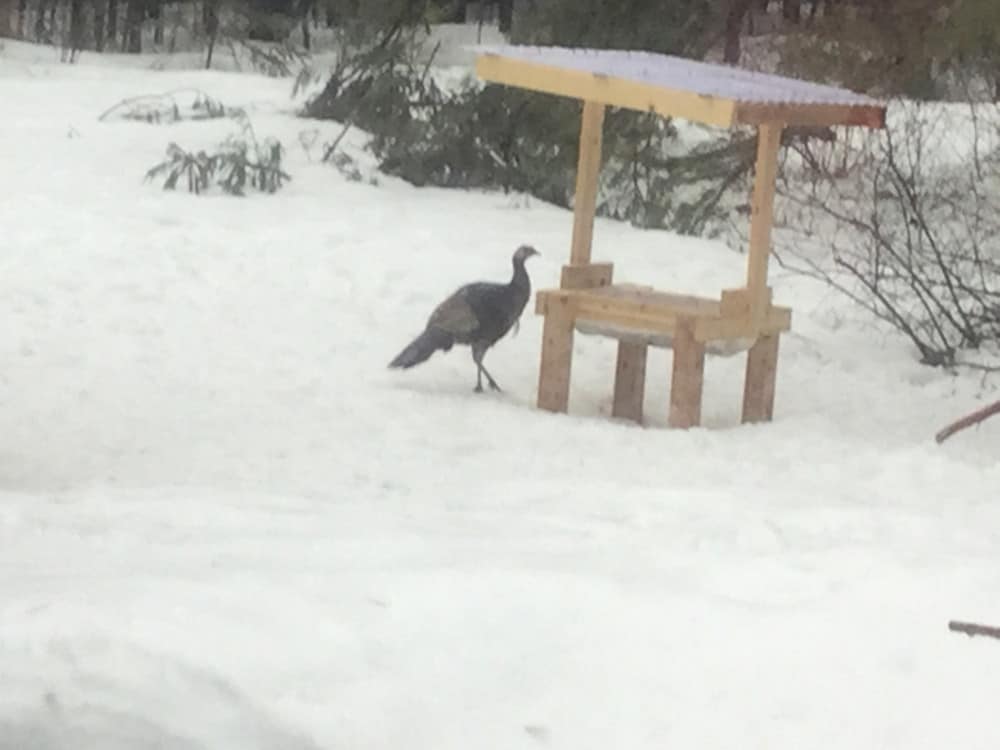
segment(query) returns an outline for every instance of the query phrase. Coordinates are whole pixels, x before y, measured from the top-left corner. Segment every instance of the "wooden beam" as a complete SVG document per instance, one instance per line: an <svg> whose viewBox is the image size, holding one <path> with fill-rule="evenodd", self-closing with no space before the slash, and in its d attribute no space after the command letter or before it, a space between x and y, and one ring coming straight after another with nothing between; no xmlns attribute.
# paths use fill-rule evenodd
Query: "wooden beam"
<svg viewBox="0 0 1000 750"><path fill-rule="evenodd" d="M609 286L612 282L613 272L613 263L589 263L582 265L563 265L560 285L562 289L589 289Z"/></svg>
<svg viewBox="0 0 1000 750"><path fill-rule="evenodd" d="M694 339L693 330L693 321L689 319L681 319L678 323L673 340L673 361L668 422L670 427L684 429L700 425L704 374L705 344Z"/></svg>
<svg viewBox="0 0 1000 750"><path fill-rule="evenodd" d="M749 317L732 319L700 319L695 322L695 336L699 341L728 340L748 338L755 339L759 336L788 331L791 327L791 309L782 307L772 307L767 310L763 321L756 326L752 325Z"/></svg>
<svg viewBox="0 0 1000 750"><path fill-rule="evenodd" d="M860 126L876 129L885 128L886 108L880 105L858 105L770 103L741 102L736 104L735 121L740 124L755 125L782 123L789 126Z"/></svg>
<svg viewBox="0 0 1000 750"><path fill-rule="evenodd" d="M574 218L571 249L571 265L581 265L590 263L594 218L595 218L599 176L601 165L602 133L605 105L587 100L583 106L574 205Z"/></svg>
<svg viewBox="0 0 1000 750"><path fill-rule="evenodd" d="M777 362L779 343L779 334L772 334L760 337L748 352L745 379L742 418L742 423L768 421L772 419L775 394Z"/></svg>
<svg viewBox="0 0 1000 750"><path fill-rule="evenodd" d="M624 327L672 334L675 330L677 317L674 313L632 311L610 307L606 301L589 298L580 298L576 311L576 317L582 319L610 323Z"/></svg>
<svg viewBox="0 0 1000 750"><path fill-rule="evenodd" d="M787 331L791 328L791 308L774 306L767 308L762 322L756 328L752 325L747 311L738 317L719 317L718 303L706 299L704 311L684 297L679 297L680 303L674 307L667 304L647 304L625 296L615 296L594 290L582 289L550 290L538 290L536 297L536 314L544 315L550 299L572 299L575 318L632 329L673 335L679 316L693 319L695 337L698 341L727 340L745 338L755 338L759 335ZM726 304L734 304L736 300L729 300Z"/></svg>
<svg viewBox="0 0 1000 750"><path fill-rule="evenodd" d="M568 295L557 297L550 295L544 299L544 320L537 400L538 407L549 411L565 413L568 409L574 330L572 302ZM539 304L543 304L543 298L539 297Z"/></svg>
<svg viewBox="0 0 1000 750"><path fill-rule="evenodd" d="M771 236L778 154L782 128L781 124L763 124L758 129L758 143L754 185L752 198L747 277L747 286L750 297L750 321L754 327L762 324L768 304L767 278L769 257L771 250Z"/></svg>
<svg viewBox="0 0 1000 750"><path fill-rule="evenodd" d="M614 397L612 411L612 417L631 420L638 423L642 422L647 353L647 344L619 340L614 387Z"/></svg>
<svg viewBox="0 0 1000 750"><path fill-rule="evenodd" d="M493 53L485 53L478 56L476 62L476 74L484 80L643 112L653 112L665 117L678 117L711 125L729 127L735 123L735 103L729 100L598 74L509 58Z"/></svg>

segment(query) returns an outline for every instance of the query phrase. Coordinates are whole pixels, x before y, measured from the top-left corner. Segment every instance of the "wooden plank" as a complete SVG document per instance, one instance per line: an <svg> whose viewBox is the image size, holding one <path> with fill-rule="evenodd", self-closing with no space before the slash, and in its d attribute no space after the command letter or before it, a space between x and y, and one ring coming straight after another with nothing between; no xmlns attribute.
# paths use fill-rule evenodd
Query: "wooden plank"
<svg viewBox="0 0 1000 750"><path fill-rule="evenodd" d="M735 103L729 100L592 73L508 58L494 53L485 53L478 56L476 62L476 74L484 80L643 112L654 112L665 117L678 117L711 125L730 127L735 121Z"/></svg>
<svg viewBox="0 0 1000 750"><path fill-rule="evenodd" d="M690 307L684 306L677 308L636 303L627 298L603 295L605 288L598 291L578 290L540 290L536 296L536 314L545 314L547 300L565 297L574 300L574 314L576 318L637 330L673 335L678 317L689 317L693 319L695 338L701 342L745 338L756 338L759 333L774 333L791 330L791 308L771 306L766 312L763 322L757 327L752 326L748 318L722 318L715 316L703 316Z"/></svg>
<svg viewBox="0 0 1000 750"><path fill-rule="evenodd" d="M678 322L673 341L673 361L668 422L670 427L685 429L700 425L704 373L705 345L694 338L693 319L683 319Z"/></svg>
<svg viewBox="0 0 1000 750"><path fill-rule="evenodd" d="M750 297L750 319L753 326L761 326L767 309L767 284L768 264L771 247L771 235L778 154L782 128L781 124L765 124L758 127L758 145L754 187L751 205L751 222L748 259L747 286Z"/></svg>
<svg viewBox="0 0 1000 750"><path fill-rule="evenodd" d="M655 312L631 311L624 309L618 309L606 302L589 298L577 299L576 317L583 319L604 322L625 327L667 333L672 333L675 328L677 316L671 313Z"/></svg>
<svg viewBox="0 0 1000 750"><path fill-rule="evenodd" d="M735 121L740 124L755 125L774 123L783 123L789 126L860 126L876 129L885 128L886 107L879 105L845 105L810 103L802 104L737 102L735 109Z"/></svg>
<svg viewBox="0 0 1000 750"><path fill-rule="evenodd" d="M719 303L714 300L666 294L638 288L624 290L622 284L608 287L585 290L572 290L572 294L577 303L577 308L581 315L594 316L598 319L611 321L646 320L663 322L672 329L672 321L679 315L694 317L718 317Z"/></svg>
<svg viewBox="0 0 1000 750"><path fill-rule="evenodd" d="M791 309L782 307L771 307L766 313L764 321L757 326L753 326L748 319L698 319L695 324L695 336L699 341L727 340L745 338L756 338L760 335L782 332L790 330L791 324Z"/></svg>
<svg viewBox="0 0 1000 750"><path fill-rule="evenodd" d="M612 282L613 270L613 263L589 263L582 265L563 265L560 285L562 289L584 289L609 286Z"/></svg>
<svg viewBox="0 0 1000 750"><path fill-rule="evenodd" d="M544 320L537 400L538 407L549 411L565 413L568 409L574 331L572 301L568 296L557 297L550 294L545 301Z"/></svg>
<svg viewBox="0 0 1000 750"><path fill-rule="evenodd" d="M761 336L748 352L745 380L742 416L742 423L768 421L772 420L775 395L779 334Z"/></svg>
<svg viewBox="0 0 1000 750"><path fill-rule="evenodd" d="M623 341L619 341L614 388L614 396L612 412L613 417L632 420L638 423L642 422L647 353L647 348L645 344Z"/></svg>
<svg viewBox="0 0 1000 750"><path fill-rule="evenodd" d="M694 316L703 316L718 317L720 312L720 303L718 299L660 291L650 286L638 285L630 283L618 283L604 288L592 290L592 295L599 295L603 299L614 300L618 303L629 306L644 305L650 308L662 308L675 313L689 313Z"/></svg>
<svg viewBox="0 0 1000 750"><path fill-rule="evenodd" d="M601 165L602 132L605 109L605 105L591 101L586 101L583 106L574 202L574 218L571 247L571 265L581 265L590 263L594 220L598 188L598 181Z"/></svg>

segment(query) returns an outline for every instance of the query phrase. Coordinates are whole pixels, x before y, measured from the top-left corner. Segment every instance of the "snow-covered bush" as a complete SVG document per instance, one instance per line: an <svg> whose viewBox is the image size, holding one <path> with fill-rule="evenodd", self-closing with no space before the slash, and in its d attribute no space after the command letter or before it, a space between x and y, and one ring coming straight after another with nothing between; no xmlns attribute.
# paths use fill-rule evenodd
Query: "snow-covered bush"
<svg viewBox="0 0 1000 750"><path fill-rule="evenodd" d="M175 190L179 184L186 185L188 191L197 194L204 193L214 185L231 195L244 196L248 188L267 193L275 193L291 178L282 168L283 147L276 139L268 138L259 144L248 119L244 118L241 134L229 136L212 154L202 150L192 153L171 142L168 146L165 159L145 173L148 181L162 176L164 189Z"/></svg>
<svg viewBox="0 0 1000 750"><path fill-rule="evenodd" d="M960 351L1000 342L1000 201L1000 109L995 105L951 105L898 101L890 104L888 128L860 139L832 146L798 146L790 153L783 172L779 208L785 227L776 233L776 249L785 264L822 279L906 335L915 345L923 362L933 365L954 365Z"/></svg>

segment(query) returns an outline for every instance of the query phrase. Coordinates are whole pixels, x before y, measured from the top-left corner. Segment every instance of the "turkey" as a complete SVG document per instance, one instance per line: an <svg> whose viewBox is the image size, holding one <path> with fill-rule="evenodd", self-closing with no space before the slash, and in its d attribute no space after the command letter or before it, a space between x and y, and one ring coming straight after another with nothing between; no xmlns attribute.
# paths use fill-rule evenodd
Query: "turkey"
<svg viewBox="0 0 1000 750"><path fill-rule="evenodd" d="M418 336L389 364L389 368L410 368L425 361L437 350L449 351L454 344L469 345L477 369L476 392L482 392L482 379L484 375L492 390L501 391L500 387L483 365L483 358L487 350L506 334L518 320L530 296L531 288L524 262L530 257L539 254L532 246L522 245L512 255L513 273L510 283L475 282L461 287L439 305L432 313L423 332Z"/></svg>

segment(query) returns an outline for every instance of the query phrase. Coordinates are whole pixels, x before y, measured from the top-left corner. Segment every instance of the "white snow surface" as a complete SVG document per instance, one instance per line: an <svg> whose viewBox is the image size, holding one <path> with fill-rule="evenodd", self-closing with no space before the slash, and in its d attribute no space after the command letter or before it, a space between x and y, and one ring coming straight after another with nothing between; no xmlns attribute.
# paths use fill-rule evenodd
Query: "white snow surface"
<svg viewBox="0 0 1000 750"><path fill-rule="evenodd" d="M524 197L352 182L308 157L297 136L315 127L329 140L341 127L294 118L289 82L220 72L153 71L0 57L0 320L0 749L225 750L549 748L988 749L1000 748L1000 643L949 633L949 619L1000 623L1000 419L935 445L936 429L997 395L979 374L951 374L918 366L905 342L812 281L773 272L775 299L794 308L793 332L783 339L774 422L739 426L743 357L708 361L703 429L665 430L669 352L650 353L645 429L609 420L615 347L603 339L577 336L569 416L534 409L541 325L529 304L518 334L499 343L485 361L506 392L476 395L469 351L459 348L404 373L385 365L421 328L432 307L461 282L508 277L514 247L528 241L543 253L528 264L535 288L552 287L568 254L571 214ZM167 192L141 179L172 139L188 149L211 146L237 127L227 120L164 126L96 120L118 99L187 86L249 110L258 134L282 138L293 181L277 195L242 198ZM615 261L617 278L712 296L742 281L744 257L721 244L598 221L594 258ZM351 132L347 149L363 160L361 133Z"/></svg>

